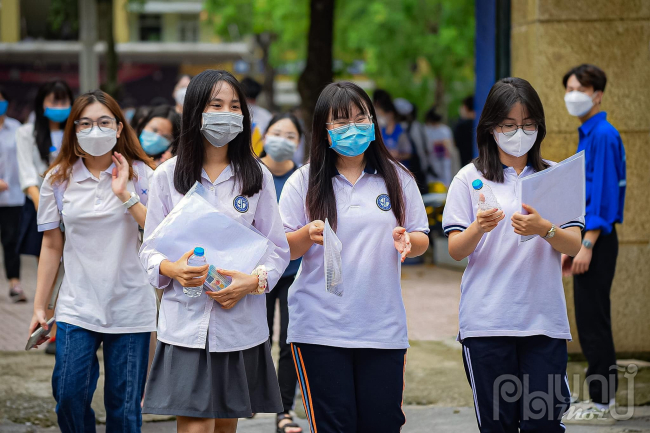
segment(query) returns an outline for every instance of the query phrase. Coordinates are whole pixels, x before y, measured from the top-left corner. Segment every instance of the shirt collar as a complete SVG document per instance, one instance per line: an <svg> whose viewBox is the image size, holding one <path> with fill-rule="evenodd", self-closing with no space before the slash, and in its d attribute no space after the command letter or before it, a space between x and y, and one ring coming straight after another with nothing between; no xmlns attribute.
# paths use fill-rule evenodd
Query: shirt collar
<svg viewBox="0 0 650 433"><path fill-rule="evenodd" d="M78 158L76 162L73 164L72 171L72 179L76 182L80 182L89 178L95 178L92 174L87 168L83 162L83 158ZM112 163L109 167L102 172L112 174L112 171L116 164Z"/></svg>
<svg viewBox="0 0 650 433"><path fill-rule="evenodd" d="M363 171L367 174L377 174L377 171L370 161L366 161L366 164ZM336 167L335 166L336 175L340 175L340 173Z"/></svg>
<svg viewBox="0 0 650 433"><path fill-rule="evenodd" d="M201 176L202 178L206 180L211 184L216 185L226 181L235 175L233 173L231 164L227 165L215 181L214 183L212 182L204 169L202 169Z"/></svg>
<svg viewBox="0 0 650 433"><path fill-rule="evenodd" d="M599 112L594 115L585 122L578 128L579 132L582 136L588 136L597 124L601 122L606 120L607 112Z"/></svg>

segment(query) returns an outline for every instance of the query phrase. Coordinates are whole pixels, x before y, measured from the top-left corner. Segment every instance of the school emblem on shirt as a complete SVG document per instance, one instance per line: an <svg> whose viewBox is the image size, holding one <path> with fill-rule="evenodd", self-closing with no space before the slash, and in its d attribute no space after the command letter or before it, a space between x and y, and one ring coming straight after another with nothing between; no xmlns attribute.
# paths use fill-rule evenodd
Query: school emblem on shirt
<svg viewBox="0 0 650 433"><path fill-rule="evenodd" d="M380 209L384 211L389 211L391 208L391 204L389 196L386 194L382 194L377 197L376 202L376 203L379 208Z"/></svg>
<svg viewBox="0 0 650 433"><path fill-rule="evenodd" d="M247 212L249 208L249 203L247 198L241 195L234 198L233 205L234 207L238 212L243 213Z"/></svg>

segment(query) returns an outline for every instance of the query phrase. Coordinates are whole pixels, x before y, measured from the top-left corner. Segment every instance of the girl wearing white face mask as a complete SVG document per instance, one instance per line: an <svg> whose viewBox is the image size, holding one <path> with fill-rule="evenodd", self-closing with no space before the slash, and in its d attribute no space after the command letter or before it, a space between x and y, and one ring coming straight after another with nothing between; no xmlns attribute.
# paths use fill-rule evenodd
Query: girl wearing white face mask
<svg viewBox="0 0 650 433"><path fill-rule="evenodd" d="M290 413L293 407L297 378L290 345L286 343L289 318L288 303L288 291L294 280L300 265L301 259L292 260L273 291L267 295L267 318L271 337L273 333L273 328L276 299L279 303L280 319L280 332L279 336L280 356L278 362L278 379L284 408L283 412L277 414L277 430L286 433L299 433L303 430L293 422ZM302 136L302 129L297 118L291 112L274 116L270 121L264 137L264 150L261 159L272 173L278 200L286 182L298 168L292 159Z"/></svg>
<svg viewBox="0 0 650 433"><path fill-rule="evenodd" d="M177 155L161 164L153 176L149 207L140 259L147 271L151 284L163 291L160 309L157 347L147 384L143 409L145 413L176 415L179 432L236 432L238 417L249 417L254 413L282 413L279 389L270 351L265 296L278 282L289 262L289 248L280 218L272 174L256 158L252 151L250 113L238 81L228 71L206 70L192 79L187 88ZM274 244L273 251L251 276L238 271L217 269L221 273L232 278L231 284L218 292L206 290L191 298L184 294L183 287L202 287L209 266L196 267L187 265L191 250L174 263L152 247L150 235L197 181L205 187L207 200L223 214L244 224L253 226ZM205 236L219 242L230 241L229 234L205 228Z"/></svg>
<svg viewBox="0 0 650 433"><path fill-rule="evenodd" d="M526 431L565 432L560 418L568 407L570 396L566 374L567 353L566 340L571 339L562 282L560 258L562 253L573 256L580 250L580 230L585 227L582 219L557 227L531 207L517 202L516 191L521 179L547 168L554 163L542 159L540 148L546 132L543 108L537 93L527 81L517 78L505 78L496 83L488 95L477 129L479 157L457 174L450 187L443 216L443 229L449 240L449 253L457 261L469 256L469 264L462 279L458 339L463 344L463 357L468 379L473 393L479 431ZM489 185L501 208L479 211L479 201L485 201L485 195L479 192L483 185ZM546 406L541 417L539 408L530 404L542 392ZM519 246L518 235L539 235ZM504 390L513 385L519 398ZM511 224L503 221L507 216Z"/></svg>
<svg viewBox="0 0 650 433"><path fill-rule="evenodd" d="M30 335L39 325L47 329L45 310L61 259L64 259L65 274L58 296L55 313L57 328L56 362L53 374L53 389L59 426L63 432L82 431L95 432L95 419L90 405L99 374L99 366L96 353L102 343L105 369L105 400L107 416L107 429L113 431L139 431L141 424L140 404L146 376L150 332L155 330L156 316L156 300L144 270L138 262L139 226L144 226L149 178L153 172L152 162L142 149L135 134L126 122L117 103L108 95L98 90L80 96L73 104L58 156L47 172L40 190L40 205L38 209L38 230L44 233L39 265L33 316L29 330Z"/></svg>

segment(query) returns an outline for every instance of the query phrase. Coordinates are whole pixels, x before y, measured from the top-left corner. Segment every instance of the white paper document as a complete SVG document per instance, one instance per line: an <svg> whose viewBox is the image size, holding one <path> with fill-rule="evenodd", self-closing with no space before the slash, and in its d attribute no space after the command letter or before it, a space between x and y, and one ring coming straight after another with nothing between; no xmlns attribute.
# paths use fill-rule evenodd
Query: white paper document
<svg viewBox="0 0 650 433"><path fill-rule="evenodd" d="M585 165L584 150L547 169L522 179L517 193L518 202L531 206L543 217L558 227L566 223L577 219L585 215L586 194L585 179ZM520 236L519 244L535 237L536 236ZM522 209L522 213L527 213Z"/></svg>
<svg viewBox="0 0 650 433"><path fill-rule="evenodd" d="M171 261L176 261L186 252L196 247L204 247L205 255L208 263L218 268L229 270L235 270L249 274L273 251L273 244L253 227L238 221L218 211L215 207L202 197L205 192L201 184L197 183L165 218L150 236L151 247L163 254Z"/></svg>

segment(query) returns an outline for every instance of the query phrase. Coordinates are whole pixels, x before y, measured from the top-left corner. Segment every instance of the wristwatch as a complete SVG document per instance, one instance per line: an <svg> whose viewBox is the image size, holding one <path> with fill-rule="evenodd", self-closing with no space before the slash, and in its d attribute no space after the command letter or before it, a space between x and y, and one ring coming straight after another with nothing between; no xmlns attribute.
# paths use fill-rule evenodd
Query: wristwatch
<svg viewBox="0 0 650 433"><path fill-rule="evenodd" d="M582 245L587 249L592 249L593 247L593 243L590 241L586 239L585 238L582 242Z"/></svg>
<svg viewBox="0 0 650 433"><path fill-rule="evenodd" d="M123 203L124 207L127 209L131 208L133 206L139 202L140 202L139 196L133 192L132 191L130 199Z"/></svg>
<svg viewBox="0 0 650 433"><path fill-rule="evenodd" d="M547 234L542 238L547 239L553 238L556 232L556 227L553 223L552 226L547 233Z"/></svg>

